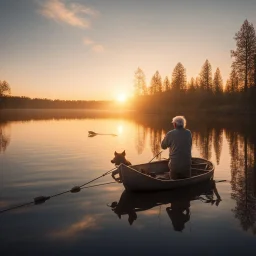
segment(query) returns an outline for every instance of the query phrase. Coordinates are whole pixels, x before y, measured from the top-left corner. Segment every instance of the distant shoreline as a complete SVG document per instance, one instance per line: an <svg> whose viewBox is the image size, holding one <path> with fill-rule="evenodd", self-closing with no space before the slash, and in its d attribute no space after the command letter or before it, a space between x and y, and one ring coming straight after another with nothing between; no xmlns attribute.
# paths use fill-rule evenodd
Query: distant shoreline
<svg viewBox="0 0 256 256"><path fill-rule="evenodd" d="M256 121L256 112L238 112L240 113L225 111L227 112L222 111L222 112L214 110L189 111L181 110L171 110L164 112L139 112L134 110L124 109L56 109L0 109L0 123L16 121L49 120L72 119L87 119L100 118L105 119L112 118L116 119L125 118L139 121L144 120L150 120L153 122L158 122L164 120L171 120L173 116L179 115L183 115L189 120L196 119L200 118L198 122L202 122L203 119L208 122L215 121L219 121L224 122L227 120L249 120Z"/></svg>

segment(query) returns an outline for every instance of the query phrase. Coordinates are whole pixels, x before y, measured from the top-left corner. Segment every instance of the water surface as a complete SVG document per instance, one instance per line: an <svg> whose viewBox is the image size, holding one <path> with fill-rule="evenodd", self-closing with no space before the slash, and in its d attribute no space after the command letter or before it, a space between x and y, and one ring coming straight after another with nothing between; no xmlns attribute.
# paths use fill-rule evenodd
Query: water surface
<svg viewBox="0 0 256 256"><path fill-rule="evenodd" d="M173 253L214 255L255 253L256 215L256 121L250 118L237 119L219 118L210 119L206 117L199 119L188 116L187 128L193 132L193 156L207 158L215 164L215 180L228 180L216 184L216 192L211 185L175 192L154 193L149 196L141 195L126 195L122 184L114 183L85 189L75 194L70 193L52 198L43 204L26 206L0 214L0 248L3 255L71 255L78 254L101 255L107 253L117 255L139 254L144 255L168 254ZM35 111L0 112L0 210L6 209L22 203L31 202L35 197L52 195L70 189L74 186L83 184L114 168L110 161L116 152L126 151L127 157L133 164L150 161L160 150L160 142L166 132L172 128L170 121L172 117L164 117L153 115L140 116L129 113L116 113L76 111ZM111 176L105 176L90 185L112 182ZM104 135L88 137L88 131L115 134L118 136ZM160 154L162 158L168 157L168 150ZM110 207L113 201L119 204L115 207Z"/></svg>

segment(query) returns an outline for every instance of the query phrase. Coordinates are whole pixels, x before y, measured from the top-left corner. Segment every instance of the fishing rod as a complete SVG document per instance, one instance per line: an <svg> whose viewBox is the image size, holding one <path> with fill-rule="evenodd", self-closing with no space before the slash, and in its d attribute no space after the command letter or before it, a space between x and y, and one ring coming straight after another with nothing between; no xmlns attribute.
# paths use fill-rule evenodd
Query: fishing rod
<svg viewBox="0 0 256 256"><path fill-rule="evenodd" d="M164 151L160 151L159 153L152 158L149 162L149 163L153 161L153 159L154 159Z"/></svg>

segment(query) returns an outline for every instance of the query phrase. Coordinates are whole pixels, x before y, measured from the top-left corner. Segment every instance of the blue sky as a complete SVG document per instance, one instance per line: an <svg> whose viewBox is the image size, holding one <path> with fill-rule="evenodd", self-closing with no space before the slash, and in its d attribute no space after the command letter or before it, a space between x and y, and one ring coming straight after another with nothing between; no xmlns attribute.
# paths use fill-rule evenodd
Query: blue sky
<svg viewBox="0 0 256 256"><path fill-rule="evenodd" d="M188 80L198 75L205 60L208 59L212 65L213 74L218 66L225 82L229 75L231 62L230 51L235 48L234 35L240 28L245 19L256 25L256 0L220 0L162 1L132 0L128 1L104 0L1 0L0 5L0 80L6 80L10 83L12 90L12 95L57 99L71 99L96 100L115 99L121 92L128 95L132 94L134 73L138 66L144 70L148 84L155 71L159 71L163 79L167 75L170 79L175 66L179 61L186 67Z"/></svg>

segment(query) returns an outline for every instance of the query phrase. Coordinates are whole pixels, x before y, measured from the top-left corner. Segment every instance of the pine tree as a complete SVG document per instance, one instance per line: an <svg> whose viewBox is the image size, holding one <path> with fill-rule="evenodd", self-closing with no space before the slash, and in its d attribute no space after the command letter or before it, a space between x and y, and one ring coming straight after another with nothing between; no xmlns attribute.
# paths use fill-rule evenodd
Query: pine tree
<svg viewBox="0 0 256 256"><path fill-rule="evenodd" d="M143 71L138 67L139 68L135 71L134 84L134 92L135 96L146 95L147 95L147 91L145 75Z"/></svg>
<svg viewBox="0 0 256 256"><path fill-rule="evenodd" d="M248 88L249 87L253 85L254 81L254 56L256 53L256 39L255 30L252 23L250 23L246 20L245 20L239 31L236 33L234 38L236 41L236 50L231 50L231 55L234 59L232 66L233 67L237 70L239 79L244 82L243 83L243 90L246 92Z"/></svg>
<svg viewBox="0 0 256 256"><path fill-rule="evenodd" d="M254 56L254 85L256 88L256 53Z"/></svg>
<svg viewBox="0 0 256 256"><path fill-rule="evenodd" d="M172 89L176 91L185 90L186 88L187 81L186 76L186 70L183 65L179 62L174 69L172 75Z"/></svg>
<svg viewBox="0 0 256 256"><path fill-rule="evenodd" d="M200 78L198 77L196 77L195 82L195 89L198 90L200 89Z"/></svg>
<svg viewBox="0 0 256 256"><path fill-rule="evenodd" d="M193 92L196 90L195 78L194 80L193 76L188 84L188 91Z"/></svg>
<svg viewBox="0 0 256 256"><path fill-rule="evenodd" d="M11 93L11 89L10 86L7 81L3 81L2 83L0 80L0 97L3 96L8 93L9 94Z"/></svg>
<svg viewBox="0 0 256 256"><path fill-rule="evenodd" d="M225 89L225 93L230 94L231 92L231 83L229 78L226 82Z"/></svg>
<svg viewBox="0 0 256 256"><path fill-rule="evenodd" d="M218 67L214 75L213 84L213 91L215 94L219 94L223 92L223 82L221 74L219 69Z"/></svg>
<svg viewBox="0 0 256 256"><path fill-rule="evenodd" d="M234 93L239 91L241 90L240 86L239 79L238 75L234 67L232 67L232 68L229 79L230 89L230 93Z"/></svg>
<svg viewBox="0 0 256 256"><path fill-rule="evenodd" d="M164 91L170 91L171 89L171 84L168 77L166 76L163 83L163 87Z"/></svg>
<svg viewBox="0 0 256 256"><path fill-rule="evenodd" d="M160 75L158 71L156 71L156 72L153 76L151 80L151 82L149 90L151 95L156 94L154 93L162 92L162 80Z"/></svg>
<svg viewBox="0 0 256 256"><path fill-rule="evenodd" d="M200 87L203 91L212 92L212 85L213 87L212 80L212 69L211 65L207 59L204 63L200 73Z"/></svg>

